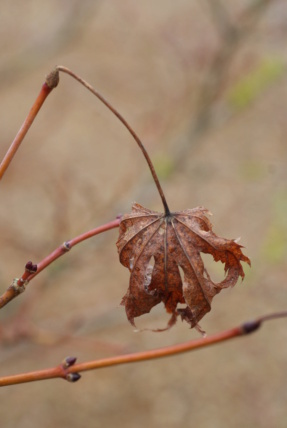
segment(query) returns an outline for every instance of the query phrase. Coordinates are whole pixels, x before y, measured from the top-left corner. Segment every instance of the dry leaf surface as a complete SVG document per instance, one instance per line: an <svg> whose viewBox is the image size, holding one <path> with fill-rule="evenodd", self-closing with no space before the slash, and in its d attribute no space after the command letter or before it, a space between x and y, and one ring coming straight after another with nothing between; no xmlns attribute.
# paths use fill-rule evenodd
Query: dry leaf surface
<svg viewBox="0 0 287 428"><path fill-rule="evenodd" d="M123 216L120 226L120 233L117 245L121 263L130 270L130 282L128 290L121 303L125 307L128 320L134 325L134 318L149 312L156 305L163 302L168 313L172 314L167 328L173 325L179 315L193 327L199 327L198 323L203 316L211 310L211 302L214 296L224 288L235 286L239 276L244 278L241 260L250 264L249 259L242 253L241 248L235 241L218 237L212 230L212 224L206 216L209 211L202 207L172 213L168 215L149 210L138 204L134 204L131 213ZM225 264L225 277L220 283L214 283L206 270L200 253L208 253L212 255L215 261L220 261ZM186 308L177 308L178 304L186 304Z"/></svg>

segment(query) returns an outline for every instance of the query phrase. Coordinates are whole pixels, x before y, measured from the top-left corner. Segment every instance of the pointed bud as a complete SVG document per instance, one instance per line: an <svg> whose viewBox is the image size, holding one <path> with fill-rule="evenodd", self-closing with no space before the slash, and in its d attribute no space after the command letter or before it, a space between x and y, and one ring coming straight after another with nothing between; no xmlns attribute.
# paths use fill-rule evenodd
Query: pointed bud
<svg viewBox="0 0 287 428"><path fill-rule="evenodd" d="M244 334L249 334L257 330L261 325L261 321L257 320L252 320L254 321L245 322L242 326L243 335Z"/></svg>
<svg viewBox="0 0 287 428"><path fill-rule="evenodd" d="M65 358L63 362L64 367L66 368L70 367L75 364L75 363L77 359L78 358L74 357L69 356Z"/></svg>
<svg viewBox="0 0 287 428"><path fill-rule="evenodd" d="M81 378L81 375L78 373L69 373L68 375L67 373L66 380L73 383L77 381Z"/></svg>
<svg viewBox="0 0 287 428"><path fill-rule="evenodd" d="M32 263L32 261L28 261L25 266L25 270L30 273L35 273L37 270L37 265Z"/></svg>

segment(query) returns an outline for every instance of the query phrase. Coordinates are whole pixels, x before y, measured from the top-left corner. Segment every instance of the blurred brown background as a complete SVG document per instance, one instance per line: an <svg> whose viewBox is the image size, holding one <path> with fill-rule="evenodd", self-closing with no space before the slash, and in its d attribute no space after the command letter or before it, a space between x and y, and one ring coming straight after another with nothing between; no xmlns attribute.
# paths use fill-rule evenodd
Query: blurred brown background
<svg viewBox="0 0 287 428"><path fill-rule="evenodd" d="M223 291L213 302L213 309L200 323L209 335L264 314L286 309L287 209L286 119L287 87L286 71L287 3L282 0L253 0L225 2L216 0L164 0L137 2L130 0L5 1L0 5L0 87L1 159L14 137L40 89L46 74L57 64L68 66L96 87L123 114L142 138L156 166L171 209L179 210L204 204L212 213L215 233L228 238L240 237L253 268L245 267L246 279L232 290ZM84 373L77 384L54 380L0 389L0 426L9 427L160 427L287 427L286 321L269 322L256 334L221 345L176 357ZM1 294L7 288L13 277L21 275L28 259L36 263L64 241L130 210L131 204L136 201L152 209L161 210L161 204L143 157L128 133L104 106L68 76L61 75L60 85L49 97L1 183L0 239L1 243L0 272ZM128 286L128 271L119 264L116 248L117 231L113 230L79 245L36 278L24 293L0 312L0 376L58 365L66 355L76 355L80 362L129 351L145 350L198 338L198 332L180 322L168 332L158 334L150 332L134 333L119 303ZM136 321L139 326L157 327L165 325L167 318L162 307ZM210 264L211 277L220 278L222 266Z"/></svg>

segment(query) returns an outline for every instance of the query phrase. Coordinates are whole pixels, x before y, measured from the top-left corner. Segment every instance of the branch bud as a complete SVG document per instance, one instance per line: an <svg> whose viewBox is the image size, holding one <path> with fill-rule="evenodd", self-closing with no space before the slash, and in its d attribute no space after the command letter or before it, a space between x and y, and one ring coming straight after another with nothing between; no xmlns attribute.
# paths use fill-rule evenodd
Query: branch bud
<svg viewBox="0 0 287 428"><path fill-rule="evenodd" d="M25 266L25 270L30 273L32 274L36 272L37 270L37 265L32 263L32 261L28 261Z"/></svg>
<svg viewBox="0 0 287 428"><path fill-rule="evenodd" d="M68 373L66 377L66 380L72 383L73 383L77 381L81 378L81 375L78 373Z"/></svg>
<svg viewBox="0 0 287 428"><path fill-rule="evenodd" d="M261 321L257 320L253 320L253 321L246 322L241 326L243 334L249 334L257 330L261 325Z"/></svg>
<svg viewBox="0 0 287 428"><path fill-rule="evenodd" d="M63 362L63 366L66 368L70 367L75 364L75 363L77 359L78 358L74 357L69 356L65 358Z"/></svg>
<svg viewBox="0 0 287 428"><path fill-rule="evenodd" d="M57 68L56 68L46 76L46 78L45 82L47 86L51 89L53 89L58 85L59 81L59 72Z"/></svg>

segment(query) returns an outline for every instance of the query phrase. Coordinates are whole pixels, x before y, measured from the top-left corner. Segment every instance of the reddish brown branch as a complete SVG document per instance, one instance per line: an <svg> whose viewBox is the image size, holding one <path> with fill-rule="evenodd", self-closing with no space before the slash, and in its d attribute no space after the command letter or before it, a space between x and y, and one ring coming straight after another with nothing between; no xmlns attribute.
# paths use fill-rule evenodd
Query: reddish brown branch
<svg viewBox="0 0 287 428"><path fill-rule="evenodd" d="M9 166L20 145L32 124L40 109L47 97L50 93L57 85L59 80L58 77L58 72L54 69L46 78L46 80L41 89L39 94L34 103L27 117L23 123L21 127L7 152L2 161L0 165L0 179L2 178L5 172Z"/></svg>
<svg viewBox="0 0 287 428"><path fill-rule="evenodd" d="M94 236L102 233L119 226L121 220L120 216L114 220L84 233L70 240L65 242L46 257L42 261L38 263L37 268L37 272L30 275L27 279L27 282L31 280L49 265L57 259L68 252L70 250L76 245Z"/></svg>
<svg viewBox="0 0 287 428"><path fill-rule="evenodd" d="M15 278L12 283L0 298L0 309L20 294L25 290L25 286L37 275L53 262L60 257L65 254L73 247L81 242L101 233L102 233L119 226L121 219L122 218L118 217L112 221L86 232L70 240L65 242L52 252L36 265L33 265L32 262L28 262L25 267L25 270L21 278Z"/></svg>
<svg viewBox="0 0 287 428"><path fill-rule="evenodd" d="M163 348L118 356L101 359L83 363L75 364L76 357L67 357L61 365L55 367L37 371L4 377L0 378L0 386L5 386L36 381L55 378L62 378L72 382L77 381L80 377L79 372L87 371L101 368L130 363L143 361L171 356L224 342L234 338L249 334L257 330L263 322L273 319L287 317L287 311L276 313L261 317L257 319L243 324L239 326L210 336Z"/></svg>

